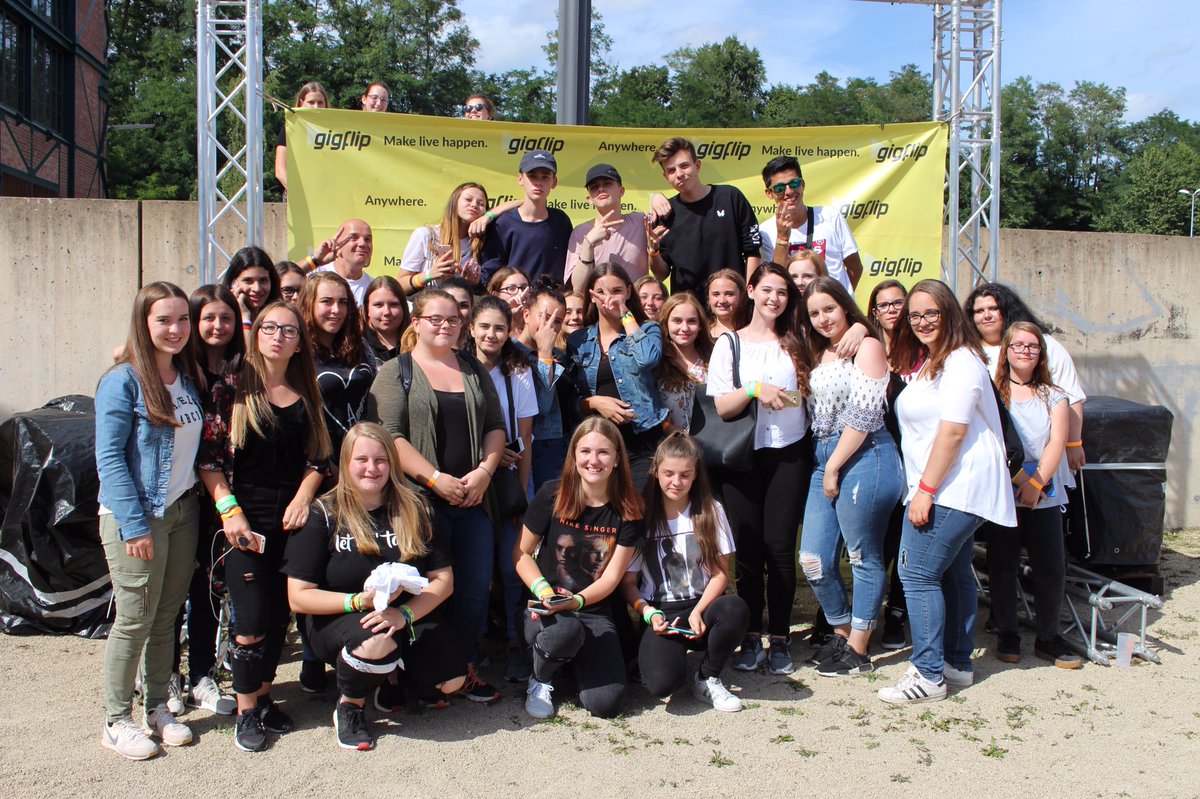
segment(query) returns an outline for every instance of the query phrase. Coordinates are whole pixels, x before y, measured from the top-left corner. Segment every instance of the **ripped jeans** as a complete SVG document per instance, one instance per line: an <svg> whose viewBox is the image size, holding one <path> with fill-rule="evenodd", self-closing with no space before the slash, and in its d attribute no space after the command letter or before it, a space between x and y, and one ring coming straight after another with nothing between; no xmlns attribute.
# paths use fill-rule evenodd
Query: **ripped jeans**
<svg viewBox="0 0 1200 799"><path fill-rule="evenodd" d="M842 433L816 440L815 467L811 478L800 543L799 564L829 623L835 626L849 624L855 630L870 630L875 627L887 585L883 548L889 517L902 495L904 485L900 458L892 438L884 427L870 434L839 472L839 494L831 500L824 495L825 466L837 446ZM854 578L852 604L848 601L838 563L839 543L844 540Z"/></svg>

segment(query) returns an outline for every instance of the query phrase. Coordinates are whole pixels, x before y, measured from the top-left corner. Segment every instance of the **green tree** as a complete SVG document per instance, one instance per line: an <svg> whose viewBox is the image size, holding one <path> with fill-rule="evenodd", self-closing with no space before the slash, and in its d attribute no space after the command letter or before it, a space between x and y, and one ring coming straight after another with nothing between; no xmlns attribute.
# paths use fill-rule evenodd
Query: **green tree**
<svg viewBox="0 0 1200 799"><path fill-rule="evenodd" d="M596 125L638 127L675 127L680 125L672 108L672 87L669 70L664 66L636 66L617 73L611 81L608 90L599 103L593 102L592 121Z"/></svg>
<svg viewBox="0 0 1200 799"><path fill-rule="evenodd" d="M1194 189L1200 187L1200 154L1187 143L1178 142L1168 146L1153 144L1142 149L1131 159L1123 171L1121 182L1115 193L1117 199L1108 209L1099 226L1103 230L1118 232L1174 235L1188 233L1191 199L1178 193L1181 188Z"/></svg>
<svg viewBox="0 0 1200 799"><path fill-rule="evenodd" d="M666 61L673 74L672 107L680 124L695 127L746 127L754 124L764 105L765 68L757 50L746 46L733 35L718 44L706 44L698 48L681 48L668 55Z"/></svg>
<svg viewBox="0 0 1200 799"><path fill-rule="evenodd" d="M1001 97L1002 120L1001 175L1001 225L1007 227L1039 227L1042 221L1040 204L1047 190L1047 175L1041 168L1041 146L1043 138L1040 120L1037 90L1028 77L1022 77L1003 87Z"/></svg>

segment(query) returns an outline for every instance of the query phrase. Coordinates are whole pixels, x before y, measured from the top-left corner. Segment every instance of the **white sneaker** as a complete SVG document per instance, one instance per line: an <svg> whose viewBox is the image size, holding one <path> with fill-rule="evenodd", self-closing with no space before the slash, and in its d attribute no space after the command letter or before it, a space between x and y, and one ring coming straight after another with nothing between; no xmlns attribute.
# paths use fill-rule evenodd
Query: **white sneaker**
<svg viewBox="0 0 1200 799"><path fill-rule="evenodd" d="M165 746L183 746L191 743L193 739L192 732L188 726L176 720L174 716L164 702L146 713L144 724L144 730L147 735L158 736Z"/></svg>
<svg viewBox="0 0 1200 799"><path fill-rule="evenodd" d="M131 760L146 760L158 754L158 747L146 734L142 728L134 723L131 716L127 715L118 721L104 724L102 736L102 745Z"/></svg>
<svg viewBox="0 0 1200 799"><path fill-rule="evenodd" d="M908 671L894 687L886 687L878 690L878 697L883 701L890 704L913 704L945 700L947 693L946 681L944 679L936 683L931 682L924 677L914 665L910 665Z"/></svg>
<svg viewBox="0 0 1200 799"><path fill-rule="evenodd" d="M169 711L175 715L179 715L185 712L186 707L181 682L182 684L181 675L177 672L172 673L168 683L167 690L168 697L166 704Z"/></svg>
<svg viewBox="0 0 1200 799"><path fill-rule="evenodd" d="M525 710L530 717L537 719L545 719L555 716L555 711L551 695L553 688L551 684L539 682L532 675L527 682L527 698L525 704Z"/></svg>
<svg viewBox="0 0 1200 799"><path fill-rule="evenodd" d="M949 685L957 688L968 687L972 685L974 680L974 671L960 670L947 664L943 665L943 675L945 682Z"/></svg>
<svg viewBox="0 0 1200 799"><path fill-rule="evenodd" d="M740 699L729 691L718 675L703 679L698 671L692 680L692 692L697 699L710 705L717 710L727 712L737 712L743 710L743 705Z"/></svg>
<svg viewBox="0 0 1200 799"><path fill-rule="evenodd" d="M237 707L235 698L221 694L218 686L212 678L206 676L197 685L192 688L187 701L191 706L200 708L219 715L230 716L234 714Z"/></svg>

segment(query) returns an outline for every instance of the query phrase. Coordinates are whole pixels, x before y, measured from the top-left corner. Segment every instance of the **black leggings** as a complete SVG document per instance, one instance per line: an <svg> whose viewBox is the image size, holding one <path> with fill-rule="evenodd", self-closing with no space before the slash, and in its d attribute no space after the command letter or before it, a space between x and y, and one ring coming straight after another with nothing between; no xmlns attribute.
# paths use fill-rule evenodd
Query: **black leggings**
<svg viewBox="0 0 1200 799"><path fill-rule="evenodd" d="M560 667L569 664L579 690L580 702L592 715L603 718L615 717L623 707L626 690L626 672L612 617L600 612L564 612L549 616L541 616L535 621L527 610L524 615L526 642L531 645L534 679L549 684Z"/></svg>
<svg viewBox="0 0 1200 799"><path fill-rule="evenodd" d="M1060 618L1065 588L1065 553L1061 510L1057 507L1040 509L1017 508L1017 528L1002 527L989 523L984 526L987 542L988 566L993 618L1000 632L1015 634L1018 630L1018 595L1017 586L1021 548L1025 548L1033 572L1036 634L1039 639L1050 640L1060 635Z"/></svg>
<svg viewBox="0 0 1200 799"><path fill-rule="evenodd" d="M768 634L781 637L788 635L796 586L797 536L807 497L806 489L813 469L813 455L810 439L806 438L780 449L768 448L754 450L752 471L724 474L723 503L734 534L736 546L737 595L745 601L749 610L749 631L758 633L763 630L764 584L766 589L765 607L769 615Z"/></svg>
<svg viewBox="0 0 1200 799"><path fill-rule="evenodd" d="M295 489L266 489L238 486L237 492L239 503L253 530L266 536L265 550L261 553L232 549L225 558L226 576L232 607L232 635L264 638L259 643L244 645L235 643L230 647L234 690L240 694L252 694L260 690L262 683L274 682L290 616L286 577L280 570L288 535L282 528L282 514L295 495Z"/></svg>
<svg viewBox="0 0 1200 799"><path fill-rule="evenodd" d="M716 598L701 614L708 632L702 637L694 640L678 635L658 635L648 626L643 633L639 649L639 661L642 682L649 693L656 697L667 697L683 684L686 674L686 657L688 651L704 650L705 654L699 666L699 674L704 678L720 676L746 632L749 619L749 611L745 601L735 595L724 595ZM693 601L664 603L661 607L669 624L679 617L679 626L688 627L688 619L697 602Z"/></svg>
<svg viewBox="0 0 1200 799"><path fill-rule="evenodd" d="M891 572L887 601L888 609L906 612L907 607L902 584L899 574L899 552L902 528L907 509L902 500L894 509L888 521L884 542L884 567Z"/></svg>

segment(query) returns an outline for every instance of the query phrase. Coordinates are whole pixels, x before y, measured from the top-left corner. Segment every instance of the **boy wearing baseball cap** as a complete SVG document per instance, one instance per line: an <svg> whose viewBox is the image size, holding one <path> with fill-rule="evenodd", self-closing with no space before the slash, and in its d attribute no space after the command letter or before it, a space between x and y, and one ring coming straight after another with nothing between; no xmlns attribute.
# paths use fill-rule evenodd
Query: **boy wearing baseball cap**
<svg viewBox="0 0 1200 799"><path fill-rule="evenodd" d="M596 263L613 263L623 267L633 282L648 273L647 215L639 212L622 213L622 199L625 193L620 175L613 165L600 163L590 168L586 176L585 185L589 199L596 211L596 218L575 228L570 237L566 262L565 275L575 291L583 293L593 267Z"/></svg>
<svg viewBox="0 0 1200 799"><path fill-rule="evenodd" d="M518 182L524 190L524 199L515 211L499 215L489 214L494 220L487 238L494 239L499 255L485 262L482 269L482 280L485 285L495 271L509 264L521 266L534 282L541 274L548 274L561 282L572 225L569 217L561 210L547 207L549 194L557 185L557 162L551 153L541 149L525 152L520 161Z"/></svg>

